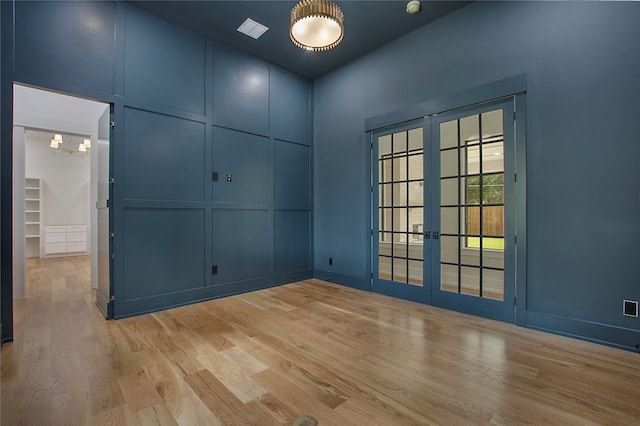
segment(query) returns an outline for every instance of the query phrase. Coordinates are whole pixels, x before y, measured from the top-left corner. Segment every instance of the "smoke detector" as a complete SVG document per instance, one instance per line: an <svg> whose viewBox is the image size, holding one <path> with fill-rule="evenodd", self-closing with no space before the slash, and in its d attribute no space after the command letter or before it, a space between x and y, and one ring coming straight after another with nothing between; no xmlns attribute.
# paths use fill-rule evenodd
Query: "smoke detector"
<svg viewBox="0 0 640 426"><path fill-rule="evenodd" d="M414 14L420 11L420 1L416 0L412 0L407 3L406 8L406 12L409 14Z"/></svg>

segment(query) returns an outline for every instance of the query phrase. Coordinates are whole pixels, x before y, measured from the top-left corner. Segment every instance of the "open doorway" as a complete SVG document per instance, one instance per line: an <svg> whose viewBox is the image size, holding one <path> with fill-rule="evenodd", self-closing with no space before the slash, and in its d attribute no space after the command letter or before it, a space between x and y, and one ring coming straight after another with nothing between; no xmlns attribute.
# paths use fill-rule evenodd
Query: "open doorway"
<svg viewBox="0 0 640 426"><path fill-rule="evenodd" d="M96 149L100 142L99 119L110 111L107 104L15 84L14 88L13 195L13 272L14 276L13 289L14 299L27 296L26 277L26 268L44 260L72 257L76 260L84 258L90 277L87 281L87 293L98 286L98 233L96 203L98 199L98 159Z"/></svg>

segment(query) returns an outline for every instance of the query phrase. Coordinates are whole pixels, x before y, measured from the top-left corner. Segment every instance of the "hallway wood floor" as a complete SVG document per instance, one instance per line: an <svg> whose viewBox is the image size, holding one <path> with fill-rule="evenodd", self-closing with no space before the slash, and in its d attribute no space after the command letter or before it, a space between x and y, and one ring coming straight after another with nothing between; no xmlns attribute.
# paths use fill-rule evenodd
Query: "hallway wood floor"
<svg viewBox="0 0 640 426"><path fill-rule="evenodd" d="M640 424L640 355L633 353L548 334L312 280L117 321L104 321L94 305L89 283L89 261L86 257L29 261L27 297L14 302L15 340L1 350L1 425L290 425L300 415L316 416L320 425L391 425Z"/></svg>

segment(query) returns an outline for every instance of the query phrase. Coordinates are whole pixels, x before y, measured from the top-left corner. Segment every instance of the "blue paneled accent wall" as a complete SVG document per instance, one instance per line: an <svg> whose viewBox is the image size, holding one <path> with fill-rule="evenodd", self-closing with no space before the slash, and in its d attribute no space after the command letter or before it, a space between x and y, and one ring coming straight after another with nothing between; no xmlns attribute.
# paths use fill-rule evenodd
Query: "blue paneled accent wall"
<svg viewBox="0 0 640 426"><path fill-rule="evenodd" d="M640 341L640 319L622 315L622 299L640 300L640 225L640 198L636 183L640 181L639 113L640 109L640 57L636 41L640 39L640 2L475 2L375 51L366 56L314 82L314 242L315 274L354 286L368 285L370 272L369 227L369 145L364 128L365 120L433 99L445 98L480 86L522 74L526 75L527 260L526 293L517 296L526 299L525 325L631 349ZM332 267L326 260L333 257Z"/></svg>
<svg viewBox="0 0 640 426"><path fill-rule="evenodd" d="M154 16L125 2L2 2L3 37L7 29L16 49L6 53L3 39L3 58L15 54L15 71L10 61L2 59L3 94L13 81L114 104L114 125L111 157L114 182L111 210L113 223L115 317L123 317L312 277L311 200L311 82L214 42L204 36ZM10 144L11 119L2 96L2 145ZM5 13L15 17L15 32L4 26ZM2 297L11 285L5 281L3 264Z"/></svg>
<svg viewBox="0 0 640 426"><path fill-rule="evenodd" d="M17 82L114 104L112 159L114 169L113 226L115 315L123 317L315 276L369 290L371 268L369 140L364 130L365 120L518 76L526 78L526 153L517 155L526 160L526 254L525 291L517 295L524 325L629 349L640 342L640 320L622 315L622 299L640 300L640 227L639 166L640 57L635 41L640 39L640 2L474 2L313 82L306 80L122 2L1 2L0 160L1 297L2 340L11 339L11 143L12 113L11 84Z"/></svg>

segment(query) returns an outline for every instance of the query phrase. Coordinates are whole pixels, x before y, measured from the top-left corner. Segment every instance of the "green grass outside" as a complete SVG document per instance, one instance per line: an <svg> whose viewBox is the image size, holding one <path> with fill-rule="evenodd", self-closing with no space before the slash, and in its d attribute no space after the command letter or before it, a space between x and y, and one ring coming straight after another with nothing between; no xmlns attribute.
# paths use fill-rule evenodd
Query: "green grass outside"
<svg viewBox="0 0 640 426"><path fill-rule="evenodd" d="M504 239L502 238L483 237L483 249L487 249L504 250ZM480 237L467 237L467 247L472 248L480 248Z"/></svg>

